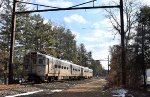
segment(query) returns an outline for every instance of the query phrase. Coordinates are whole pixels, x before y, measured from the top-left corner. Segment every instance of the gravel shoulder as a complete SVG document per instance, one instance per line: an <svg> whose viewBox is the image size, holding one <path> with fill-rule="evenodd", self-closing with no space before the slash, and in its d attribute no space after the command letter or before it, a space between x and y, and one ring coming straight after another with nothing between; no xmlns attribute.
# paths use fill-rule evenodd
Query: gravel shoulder
<svg viewBox="0 0 150 97"><path fill-rule="evenodd" d="M96 80L91 82L80 84L77 85L67 90L56 94L57 93L53 94L53 96L51 97L112 97L112 96L111 92L105 91L103 86L106 85L107 81L104 79L98 79Z"/></svg>
<svg viewBox="0 0 150 97"><path fill-rule="evenodd" d="M24 85L14 84L16 85L0 85L0 97L4 97L6 96L20 94L24 93L38 91L42 91L37 93L36 93L28 95L20 96L16 96L19 97L115 97L113 96L122 97L150 97L150 96L149 92L145 92L141 91L129 90L116 88L111 88L107 87L107 82L105 79L101 78L94 78L90 79L71 81L61 81L50 83L48 83ZM127 93L122 93L125 92Z"/></svg>
<svg viewBox="0 0 150 97"><path fill-rule="evenodd" d="M106 85L107 81L103 79L97 79L97 80L87 83L79 84L69 89L62 92L53 94L51 97L113 97L111 92L109 90L105 90L103 86Z"/></svg>
<svg viewBox="0 0 150 97"><path fill-rule="evenodd" d="M14 95L24 93L35 91L38 91L43 90L43 92L37 94L52 94L53 92L53 90L63 90L63 91L75 86L78 84L81 84L91 82L98 79L93 78L91 79L79 80L80 81L75 80L77 81L58 81L50 83L35 84L25 85L16 84L10 85L0 85L0 97L4 97L10 95Z"/></svg>

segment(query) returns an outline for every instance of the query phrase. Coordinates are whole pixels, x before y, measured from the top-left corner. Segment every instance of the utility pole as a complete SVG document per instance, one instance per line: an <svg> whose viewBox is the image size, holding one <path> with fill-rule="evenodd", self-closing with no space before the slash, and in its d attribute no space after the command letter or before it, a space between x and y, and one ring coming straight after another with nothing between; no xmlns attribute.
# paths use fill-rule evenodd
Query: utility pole
<svg viewBox="0 0 150 97"><path fill-rule="evenodd" d="M14 64L13 60L14 50L15 39L15 35L16 21L16 15L15 10L16 12L16 2L17 4L16 0L13 0L13 8L12 15L12 19L11 24L12 22L11 33L11 39L10 52L9 63L9 67L8 80L8 84L12 84L13 82L13 62Z"/></svg>
<svg viewBox="0 0 150 97"><path fill-rule="evenodd" d="M108 75L109 73L109 64L110 58L109 60L109 56L108 54L108 58L104 59L100 59L99 61L108 61Z"/></svg>
<svg viewBox="0 0 150 97"><path fill-rule="evenodd" d="M125 36L124 27L124 21L123 8L123 0L120 0L120 16L121 30L121 44L122 50L121 61L122 75L122 80L121 78L122 86L125 87L126 85L126 76L125 63L126 65L125 60L125 45L124 40Z"/></svg>

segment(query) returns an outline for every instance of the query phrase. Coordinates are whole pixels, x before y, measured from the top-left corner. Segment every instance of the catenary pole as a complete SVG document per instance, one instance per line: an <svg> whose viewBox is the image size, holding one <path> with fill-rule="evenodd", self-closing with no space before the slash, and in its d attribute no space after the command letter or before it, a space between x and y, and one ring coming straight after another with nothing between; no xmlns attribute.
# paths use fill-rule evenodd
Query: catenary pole
<svg viewBox="0 0 150 97"><path fill-rule="evenodd" d="M123 8L123 0L120 0L120 16L121 30L121 44L122 50L121 54L122 52L121 59L121 65L122 73L122 77L121 82L123 87L127 86L126 85L126 76L125 63L125 45L124 40L125 36L124 27L124 21Z"/></svg>
<svg viewBox="0 0 150 97"><path fill-rule="evenodd" d="M8 84L12 84L13 82L13 61L14 49L15 39L15 35L16 21L16 12L15 14L16 8L16 2L17 4L16 0L13 0L13 4L12 17L11 26L12 24L11 29L11 37L10 44L11 42L10 47L10 51L9 55L10 53L9 57L10 55L9 60L9 66L8 69L9 67L8 78Z"/></svg>

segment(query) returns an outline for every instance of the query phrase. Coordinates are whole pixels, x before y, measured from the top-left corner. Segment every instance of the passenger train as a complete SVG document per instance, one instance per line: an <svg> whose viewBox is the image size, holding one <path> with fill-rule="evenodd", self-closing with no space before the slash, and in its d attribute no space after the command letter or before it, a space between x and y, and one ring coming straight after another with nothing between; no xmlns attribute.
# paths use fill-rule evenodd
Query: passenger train
<svg viewBox="0 0 150 97"><path fill-rule="evenodd" d="M50 82L55 80L70 79L78 79L91 78L93 75L93 70L87 67L80 66L71 62L70 62L53 57L49 55L44 54L37 52L30 52L24 56L23 68L23 72L24 78L25 78L29 81L42 82Z"/></svg>

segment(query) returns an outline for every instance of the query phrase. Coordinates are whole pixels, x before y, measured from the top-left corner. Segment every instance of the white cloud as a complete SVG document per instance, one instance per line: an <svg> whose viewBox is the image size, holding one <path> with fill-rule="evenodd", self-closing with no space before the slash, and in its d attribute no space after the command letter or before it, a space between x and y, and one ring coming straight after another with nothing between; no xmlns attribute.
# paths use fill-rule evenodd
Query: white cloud
<svg viewBox="0 0 150 97"><path fill-rule="evenodd" d="M35 0L35 2L46 5L56 7L69 7L73 5L73 3L65 0Z"/></svg>
<svg viewBox="0 0 150 97"><path fill-rule="evenodd" d="M75 22L79 22L77 23L83 24L87 23L87 22L83 16L77 14L73 14L73 15L66 17L64 17L64 21L68 23Z"/></svg>
<svg viewBox="0 0 150 97"><path fill-rule="evenodd" d="M150 1L148 0L142 0L142 3L148 5L150 5Z"/></svg>
<svg viewBox="0 0 150 97"><path fill-rule="evenodd" d="M94 23L93 24L91 27L92 28L91 32L93 33L89 33L85 35L84 36L82 39L88 42L107 42L113 40L114 36L114 32L113 34L112 30L109 29L111 26L111 24L110 24L108 19L104 19L103 21L98 21ZM120 35L117 35L116 37L116 41L119 37L118 36ZM107 29L105 29L106 27Z"/></svg>

